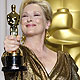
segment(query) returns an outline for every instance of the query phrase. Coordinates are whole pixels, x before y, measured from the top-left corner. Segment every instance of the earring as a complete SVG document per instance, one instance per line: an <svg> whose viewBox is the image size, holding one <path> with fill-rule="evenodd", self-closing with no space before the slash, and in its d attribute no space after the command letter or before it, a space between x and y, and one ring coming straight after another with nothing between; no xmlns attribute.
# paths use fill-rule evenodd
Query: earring
<svg viewBox="0 0 80 80"><path fill-rule="evenodd" d="M46 38L49 38L50 36L49 31L46 29L45 33L46 31Z"/></svg>
<svg viewBox="0 0 80 80"><path fill-rule="evenodd" d="M23 45L26 38L24 34L22 34L22 38L21 41Z"/></svg>

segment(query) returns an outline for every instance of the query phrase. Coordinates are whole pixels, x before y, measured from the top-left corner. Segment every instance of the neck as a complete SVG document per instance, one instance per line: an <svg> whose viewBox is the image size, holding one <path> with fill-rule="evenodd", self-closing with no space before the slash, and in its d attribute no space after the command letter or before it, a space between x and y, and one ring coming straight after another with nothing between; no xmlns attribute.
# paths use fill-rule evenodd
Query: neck
<svg viewBox="0 0 80 80"><path fill-rule="evenodd" d="M24 45L33 50L42 51L44 50L44 40L45 34L41 35L38 35L27 37L24 43Z"/></svg>

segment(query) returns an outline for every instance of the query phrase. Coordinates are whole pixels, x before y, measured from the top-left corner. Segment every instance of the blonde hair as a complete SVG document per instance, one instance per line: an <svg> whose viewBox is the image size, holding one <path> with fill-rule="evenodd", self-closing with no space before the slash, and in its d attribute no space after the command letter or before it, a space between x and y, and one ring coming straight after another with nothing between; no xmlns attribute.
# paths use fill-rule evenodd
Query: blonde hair
<svg viewBox="0 0 80 80"><path fill-rule="evenodd" d="M20 7L20 12L19 10L20 14L20 18L22 15L23 9L29 4L37 4L42 8L44 13L47 20L51 20L49 21L52 22L52 17L53 15L51 7L49 3L45 0L23 0Z"/></svg>

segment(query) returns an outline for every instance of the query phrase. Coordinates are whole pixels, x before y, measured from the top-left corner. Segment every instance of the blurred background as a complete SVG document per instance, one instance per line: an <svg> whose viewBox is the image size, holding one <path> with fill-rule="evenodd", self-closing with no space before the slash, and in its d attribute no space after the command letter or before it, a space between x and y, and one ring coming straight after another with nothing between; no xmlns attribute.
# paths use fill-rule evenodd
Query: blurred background
<svg viewBox="0 0 80 80"><path fill-rule="evenodd" d="M49 30L49 35L47 37L47 43L48 43L47 45L51 48L53 45L55 51L57 49L64 51L65 52L67 52L72 56L76 63L79 69L78 72L79 76L80 74L80 5L79 7L80 3L80 0L47 0L51 5L53 12L53 19L52 24Z"/></svg>

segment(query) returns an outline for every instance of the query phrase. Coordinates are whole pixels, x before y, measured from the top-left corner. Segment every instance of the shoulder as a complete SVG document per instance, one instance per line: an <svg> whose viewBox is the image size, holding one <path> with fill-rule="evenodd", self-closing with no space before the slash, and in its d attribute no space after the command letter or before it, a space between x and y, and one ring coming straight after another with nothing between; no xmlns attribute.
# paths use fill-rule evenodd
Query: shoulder
<svg viewBox="0 0 80 80"><path fill-rule="evenodd" d="M69 53L62 51L58 51L59 56L60 55L63 55L65 57L63 58L69 59L75 63L75 62Z"/></svg>
<svg viewBox="0 0 80 80"><path fill-rule="evenodd" d="M73 65L76 65L75 61L71 56L69 53L62 51L58 51L58 54L62 56L65 56L63 57Z"/></svg>
<svg viewBox="0 0 80 80"><path fill-rule="evenodd" d="M78 72L78 68L76 64L74 59L72 58L70 54L62 51L58 51L58 54L64 57L65 63L69 65L67 66L69 66L72 77L72 79L77 80L79 79L79 76L77 72Z"/></svg>
<svg viewBox="0 0 80 80"><path fill-rule="evenodd" d="M62 55L64 59L71 67L72 68L74 68L77 72L78 70L78 68L76 64L74 59L72 58L70 54L62 51L58 51L58 53L61 57Z"/></svg>

